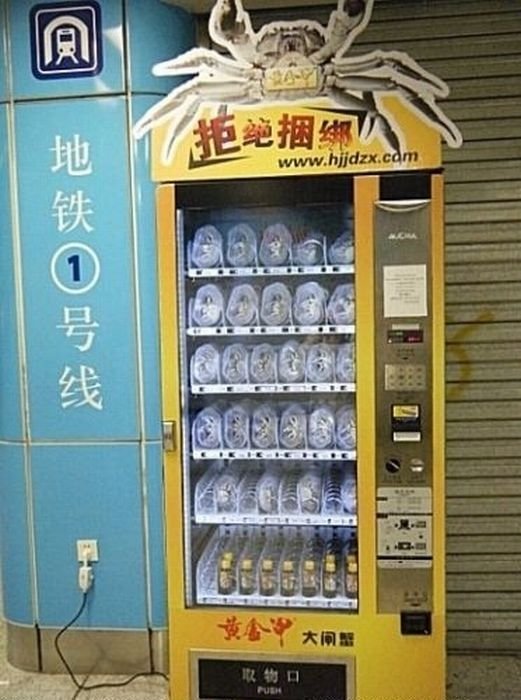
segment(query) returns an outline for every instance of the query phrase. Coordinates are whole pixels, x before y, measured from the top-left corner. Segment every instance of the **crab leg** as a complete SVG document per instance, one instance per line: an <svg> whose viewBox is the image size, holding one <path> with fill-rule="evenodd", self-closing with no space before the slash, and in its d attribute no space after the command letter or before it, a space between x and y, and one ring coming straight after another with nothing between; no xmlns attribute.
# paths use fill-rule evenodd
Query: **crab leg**
<svg viewBox="0 0 521 700"><path fill-rule="evenodd" d="M371 91L397 93L400 98L415 109L422 118L426 118L431 124L441 132L449 145L456 147L461 144L461 134L457 128L436 103L433 94L424 84L413 81L393 69L386 69L387 76L378 77L359 75L347 76L343 74L338 78L336 84L346 90L351 90L367 92Z"/></svg>
<svg viewBox="0 0 521 700"><path fill-rule="evenodd" d="M171 120L165 137L161 155L163 162L170 162L173 155L175 142L186 128L190 125L201 105L206 102L244 104L257 102L259 98L253 86L245 81L233 81L221 82L204 80L199 77L191 81L192 85L189 90L189 100L183 95L170 105L168 112L163 114L161 121ZM148 127L154 126L159 122L155 122Z"/></svg>
<svg viewBox="0 0 521 700"><path fill-rule="evenodd" d="M246 68L251 67L249 63L245 62L241 63L221 55L214 51L206 48L199 47L193 48L182 54L172 59L154 65L153 70L154 75L161 76L165 76L184 75L192 73L205 73L212 74L222 72L231 77L240 77Z"/></svg>
<svg viewBox="0 0 521 700"><path fill-rule="evenodd" d="M358 97L347 92L347 86L341 81L336 80L334 86L331 86L328 91L333 100L344 107L351 112L364 111L365 115L360 135L361 141L367 141L376 130L380 132L385 141L393 151L400 152L402 149L402 143L397 129L384 114L377 104L371 92L363 92L362 97Z"/></svg>
<svg viewBox="0 0 521 700"><path fill-rule="evenodd" d="M444 81L423 68L413 59L405 53L397 51L386 51L376 50L368 54L360 57L346 58L334 61L335 73L340 77L347 77L353 75L362 75L367 72L377 71L377 77L391 77L400 82L400 78L422 84L434 95L441 97L446 97L449 91L448 87Z"/></svg>
<svg viewBox="0 0 521 700"><path fill-rule="evenodd" d="M136 123L133 130L135 137L139 139L153 128L169 120L174 120L177 114L182 115L187 104L198 99L204 93L205 99L209 101L213 99L220 101L226 101L229 92L232 96L236 96L240 85L245 94L248 90L248 81L245 79L241 81L217 81L209 77L198 76L177 87L148 110Z"/></svg>

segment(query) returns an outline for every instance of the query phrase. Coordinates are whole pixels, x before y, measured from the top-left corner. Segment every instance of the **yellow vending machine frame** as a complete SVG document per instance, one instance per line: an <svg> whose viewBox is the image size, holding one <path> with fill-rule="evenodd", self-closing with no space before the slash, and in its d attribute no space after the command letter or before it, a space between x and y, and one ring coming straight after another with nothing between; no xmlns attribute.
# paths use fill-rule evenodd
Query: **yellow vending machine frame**
<svg viewBox="0 0 521 700"><path fill-rule="evenodd" d="M264 100L245 99L242 89L249 77L245 47L254 43L258 48L268 32L254 32L239 0L229 4L240 11L242 42L216 33L224 6L218 1L209 20L213 36L241 65L206 49L196 49L159 67L158 74L202 74L177 88L138 122L136 135L152 130L152 174L157 186L157 207L161 329L161 350L171 699L176 700L246 700L275 697L285 700L444 700L445 688L444 333L443 263L443 178L441 170L441 135L452 147L461 144L459 132L436 104L435 97L446 94L446 86L405 55L374 53L361 63L362 83L345 81L346 94L328 90L319 69L298 54L296 35L312 25L272 23L272 34L288 40L286 61L265 71ZM184 225L187 202L192 209L241 208L245 193L256 206L271 206L270 191L280 205L288 191L290 208L301 195L319 203L324 193L344 191L351 208L354 237L354 290L355 316L356 520L355 601L295 605L280 595L270 600L257 596L252 607L232 596L195 597L193 579L199 554L187 546L195 505L194 485L185 482L185 458L192 440L188 410L185 341L189 332L183 275L189 279ZM332 14L327 31L314 27L325 43L316 56L339 55L367 23L373 2L366 0ZM222 260L209 277L245 276L245 269L230 271ZM307 271L291 265L284 271L297 277ZM392 82L382 81L379 69L388 58L386 75ZM248 268L247 275L261 277L267 270ZM341 209L343 199L324 199ZM340 25L347 34L338 44ZM367 91L357 96L363 82Z"/></svg>
<svg viewBox="0 0 521 700"><path fill-rule="evenodd" d="M426 292L429 310L422 322L391 318L384 336L396 358L385 357L378 368L377 294L390 284L387 295L397 295L389 303L408 303L418 264L378 264L374 238L383 181L388 174L354 176L354 193L356 258L356 360L357 412L357 469L359 596L358 611L349 614L344 610L254 609L186 607L183 542L184 511L180 445L191 437L181 434L182 412L180 397L176 231L176 184L160 184L157 195L161 292L161 334L164 418L167 429L165 448L165 471L171 700L240 700L270 695L202 695L200 688L207 673L209 686L234 673L243 678L262 667L268 679L283 671L301 679L300 694L277 696L294 700L337 700L336 687L345 687L345 700L441 700L445 693L444 477L443 354L443 270L442 175L436 172L418 174L393 173L388 179L390 186L398 180L399 186L429 183L432 192L428 201L429 258L424 264L428 267ZM415 546L410 530L402 539L380 533L384 523L394 528L414 526L414 521L429 519L429 557L411 563L399 552L386 559L381 550L390 543L400 548ZM415 382L416 372L425 373L420 401L414 388L393 389L391 403L376 387L376 382ZM428 367L422 368L416 352L429 337ZM291 627L284 635L269 633L274 624L291 619ZM397 227L395 241L407 244L414 231ZM318 678L325 695L309 694L310 678ZM421 403L422 424L410 423L410 411ZM256 637L243 632L256 620L261 631ZM277 684L259 684L260 693L276 692ZM398 275L398 280L383 282L384 268ZM390 366L405 374L389 379ZM416 446L423 441L428 443L428 456ZM418 290L412 292L412 303L421 304ZM389 437L393 431L400 433L395 444ZM384 503L394 501L395 509L386 510ZM428 490L427 504L419 503ZM407 208L417 200L406 199ZM428 570L414 567L427 563ZM377 443L386 432L383 446Z"/></svg>

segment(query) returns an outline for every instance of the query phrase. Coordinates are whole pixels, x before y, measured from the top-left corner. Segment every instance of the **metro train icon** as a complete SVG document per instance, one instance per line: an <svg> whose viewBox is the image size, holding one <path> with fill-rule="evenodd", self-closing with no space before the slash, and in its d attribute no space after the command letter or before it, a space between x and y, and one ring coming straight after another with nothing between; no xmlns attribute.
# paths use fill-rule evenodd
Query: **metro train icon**
<svg viewBox="0 0 521 700"><path fill-rule="evenodd" d="M101 8L97 2L90 1L82 3L61 3L54 5L47 3L33 7L31 15L32 63L33 75L40 80L64 78L85 77L96 75L102 70Z"/></svg>

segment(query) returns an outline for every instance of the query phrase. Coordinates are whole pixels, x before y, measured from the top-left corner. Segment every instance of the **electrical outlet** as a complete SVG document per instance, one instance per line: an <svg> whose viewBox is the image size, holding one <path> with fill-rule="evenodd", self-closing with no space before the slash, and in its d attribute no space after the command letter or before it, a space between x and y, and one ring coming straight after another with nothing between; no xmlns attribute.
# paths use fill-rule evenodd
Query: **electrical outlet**
<svg viewBox="0 0 521 700"><path fill-rule="evenodd" d="M83 539L76 541L77 553L77 558L79 562L96 562L99 560L98 549L98 541L94 539Z"/></svg>

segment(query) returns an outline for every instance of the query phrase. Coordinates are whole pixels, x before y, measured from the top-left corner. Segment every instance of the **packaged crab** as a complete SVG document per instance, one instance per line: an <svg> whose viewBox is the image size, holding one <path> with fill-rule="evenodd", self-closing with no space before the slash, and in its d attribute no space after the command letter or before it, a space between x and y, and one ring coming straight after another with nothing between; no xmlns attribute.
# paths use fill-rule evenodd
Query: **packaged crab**
<svg viewBox="0 0 521 700"><path fill-rule="evenodd" d="M246 407L241 404L234 404L227 409L224 413L223 422L223 434L225 447L232 449L247 449L249 446L250 422L250 417L249 412Z"/></svg>
<svg viewBox="0 0 521 700"><path fill-rule="evenodd" d="M318 343L310 346L307 351L306 358L306 373L308 381L316 383L325 383L334 381L335 365L335 354L333 346L326 343Z"/></svg>
<svg viewBox="0 0 521 700"><path fill-rule="evenodd" d="M289 288L284 284L280 282L276 282L265 287L262 293L260 315L264 324L268 326L282 326L291 324L291 312L292 298Z"/></svg>
<svg viewBox="0 0 521 700"><path fill-rule="evenodd" d="M290 383L303 382L305 377L306 361L306 354L303 344L290 340L283 344L278 353L278 372L280 381Z"/></svg>
<svg viewBox="0 0 521 700"><path fill-rule="evenodd" d="M224 383L233 385L247 383L248 381L248 352L245 346L241 343L234 343L225 347L222 356L221 368L222 378Z"/></svg>
<svg viewBox="0 0 521 700"><path fill-rule="evenodd" d="M196 349L191 359L190 368L192 385L200 385L213 384L218 383L220 374L219 370L220 362L220 354L217 348L212 344L207 343L200 346Z"/></svg>
<svg viewBox="0 0 521 700"><path fill-rule="evenodd" d="M333 292L327 305L327 315L329 323L336 325L349 325L354 323L355 313L355 300L354 285L350 283L338 285Z"/></svg>
<svg viewBox="0 0 521 700"><path fill-rule="evenodd" d="M308 445L312 448L321 450L334 448L336 439L335 432L335 415L333 410L328 405L318 405L310 414L308 420Z"/></svg>
<svg viewBox="0 0 521 700"><path fill-rule="evenodd" d="M226 318L231 326L252 326L258 324L258 318L259 302L257 293L251 284L238 284L233 286L229 296L226 311Z"/></svg>
<svg viewBox="0 0 521 700"><path fill-rule="evenodd" d="M244 267L255 266L257 263L257 237L253 228L248 223L239 223L229 229L226 235L226 259L228 264L232 267Z"/></svg>
<svg viewBox="0 0 521 700"><path fill-rule="evenodd" d="M288 228L282 223L276 223L268 226L263 230L259 251L259 259L261 264L267 267L274 267L291 264L292 235Z"/></svg>
<svg viewBox="0 0 521 700"><path fill-rule="evenodd" d="M198 289L196 293L195 299L191 300L191 318L194 325L202 327L213 327L222 324L224 313L224 299L219 287L214 284L206 284Z"/></svg>
<svg viewBox="0 0 521 700"><path fill-rule="evenodd" d="M221 234L215 226L211 225L204 225L197 229L194 235L190 250L190 258L192 266L200 268L212 268L222 266L223 262L223 247Z"/></svg>
<svg viewBox="0 0 521 700"><path fill-rule="evenodd" d="M323 474L322 470L315 465L308 469L300 477L297 488L299 504L301 513L316 513L320 512L322 504L322 490Z"/></svg>
<svg viewBox="0 0 521 700"><path fill-rule="evenodd" d="M336 443L338 448L342 450L353 451L356 447L356 419L354 407L347 405L338 409L336 413Z"/></svg>
<svg viewBox="0 0 521 700"><path fill-rule="evenodd" d="M272 383L276 383L277 379L277 356L275 348L271 345L267 343L264 343L254 346L250 355L250 377L252 382L261 384Z"/></svg>
<svg viewBox="0 0 521 700"><path fill-rule="evenodd" d="M339 382L355 382L355 348L353 342L339 344L336 350L336 364L335 368L336 374L336 380Z"/></svg>
<svg viewBox="0 0 521 700"><path fill-rule="evenodd" d="M214 449L218 449L222 447L222 416L220 411L213 407L207 407L198 412L192 424L192 441L194 449L209 450Z"/></svg>
<svg viewBox="0 0 521 700"><path fill-rule="evenodd" d="M333 265L345 265L353 263L354 259L354 248L353 235L351 229L348 229L338 236L331 244L328 249L328 262Z"/></svg>
<svg viewBox="0 0 521 700"><path fill-rule="evenodd" d="M293 316L296 324L304 326L313 326L322 324L325 319L325 311L328 294L326 289L316 282L312 281L301 284L298 286L295 292L293 303Z"/></svg>
<svg viewBox="0 0 521 700"><path fill-rule="evenodd" d="M213 485L216 508L218 512L223 512L227 513L236 511L238 506L238 498L239 472L236 470L227 469L217 477Z"/></svg>
<svg viewBox="0 0 521 700"><path fill-rule="evenodd" d="M283 410L280 417L279 432L279 440L281 447L290 450L297 450L306 448L306 438L307 416L303 407L297 403L292 403Z"/></svg>
<svg viewBox="0 0 521 700"><path fill-rule="evenodd" d="M273 470L267 469L260 479L257 485L257 498L259 511L263 513L272 514L279 512L279 506L280 474Z"/></svg>
<svg viewBox="0 0 521 700"><path fill-rule="evenodd" d="M294 242L292 251L293 253L293 264L305 266L315 266L323 264L325 259L325 241L324 236L320 233L312 231L305 234L302 239Z"/></svg>
<svg viewBox="0 0 521 700"><path fill-rule="evenodd" d="M265 403L260 405L253 411L251 419L251 441L253 446L259 449L276 449L278 446L278 418L277 413L273 405Z"/></svg>

